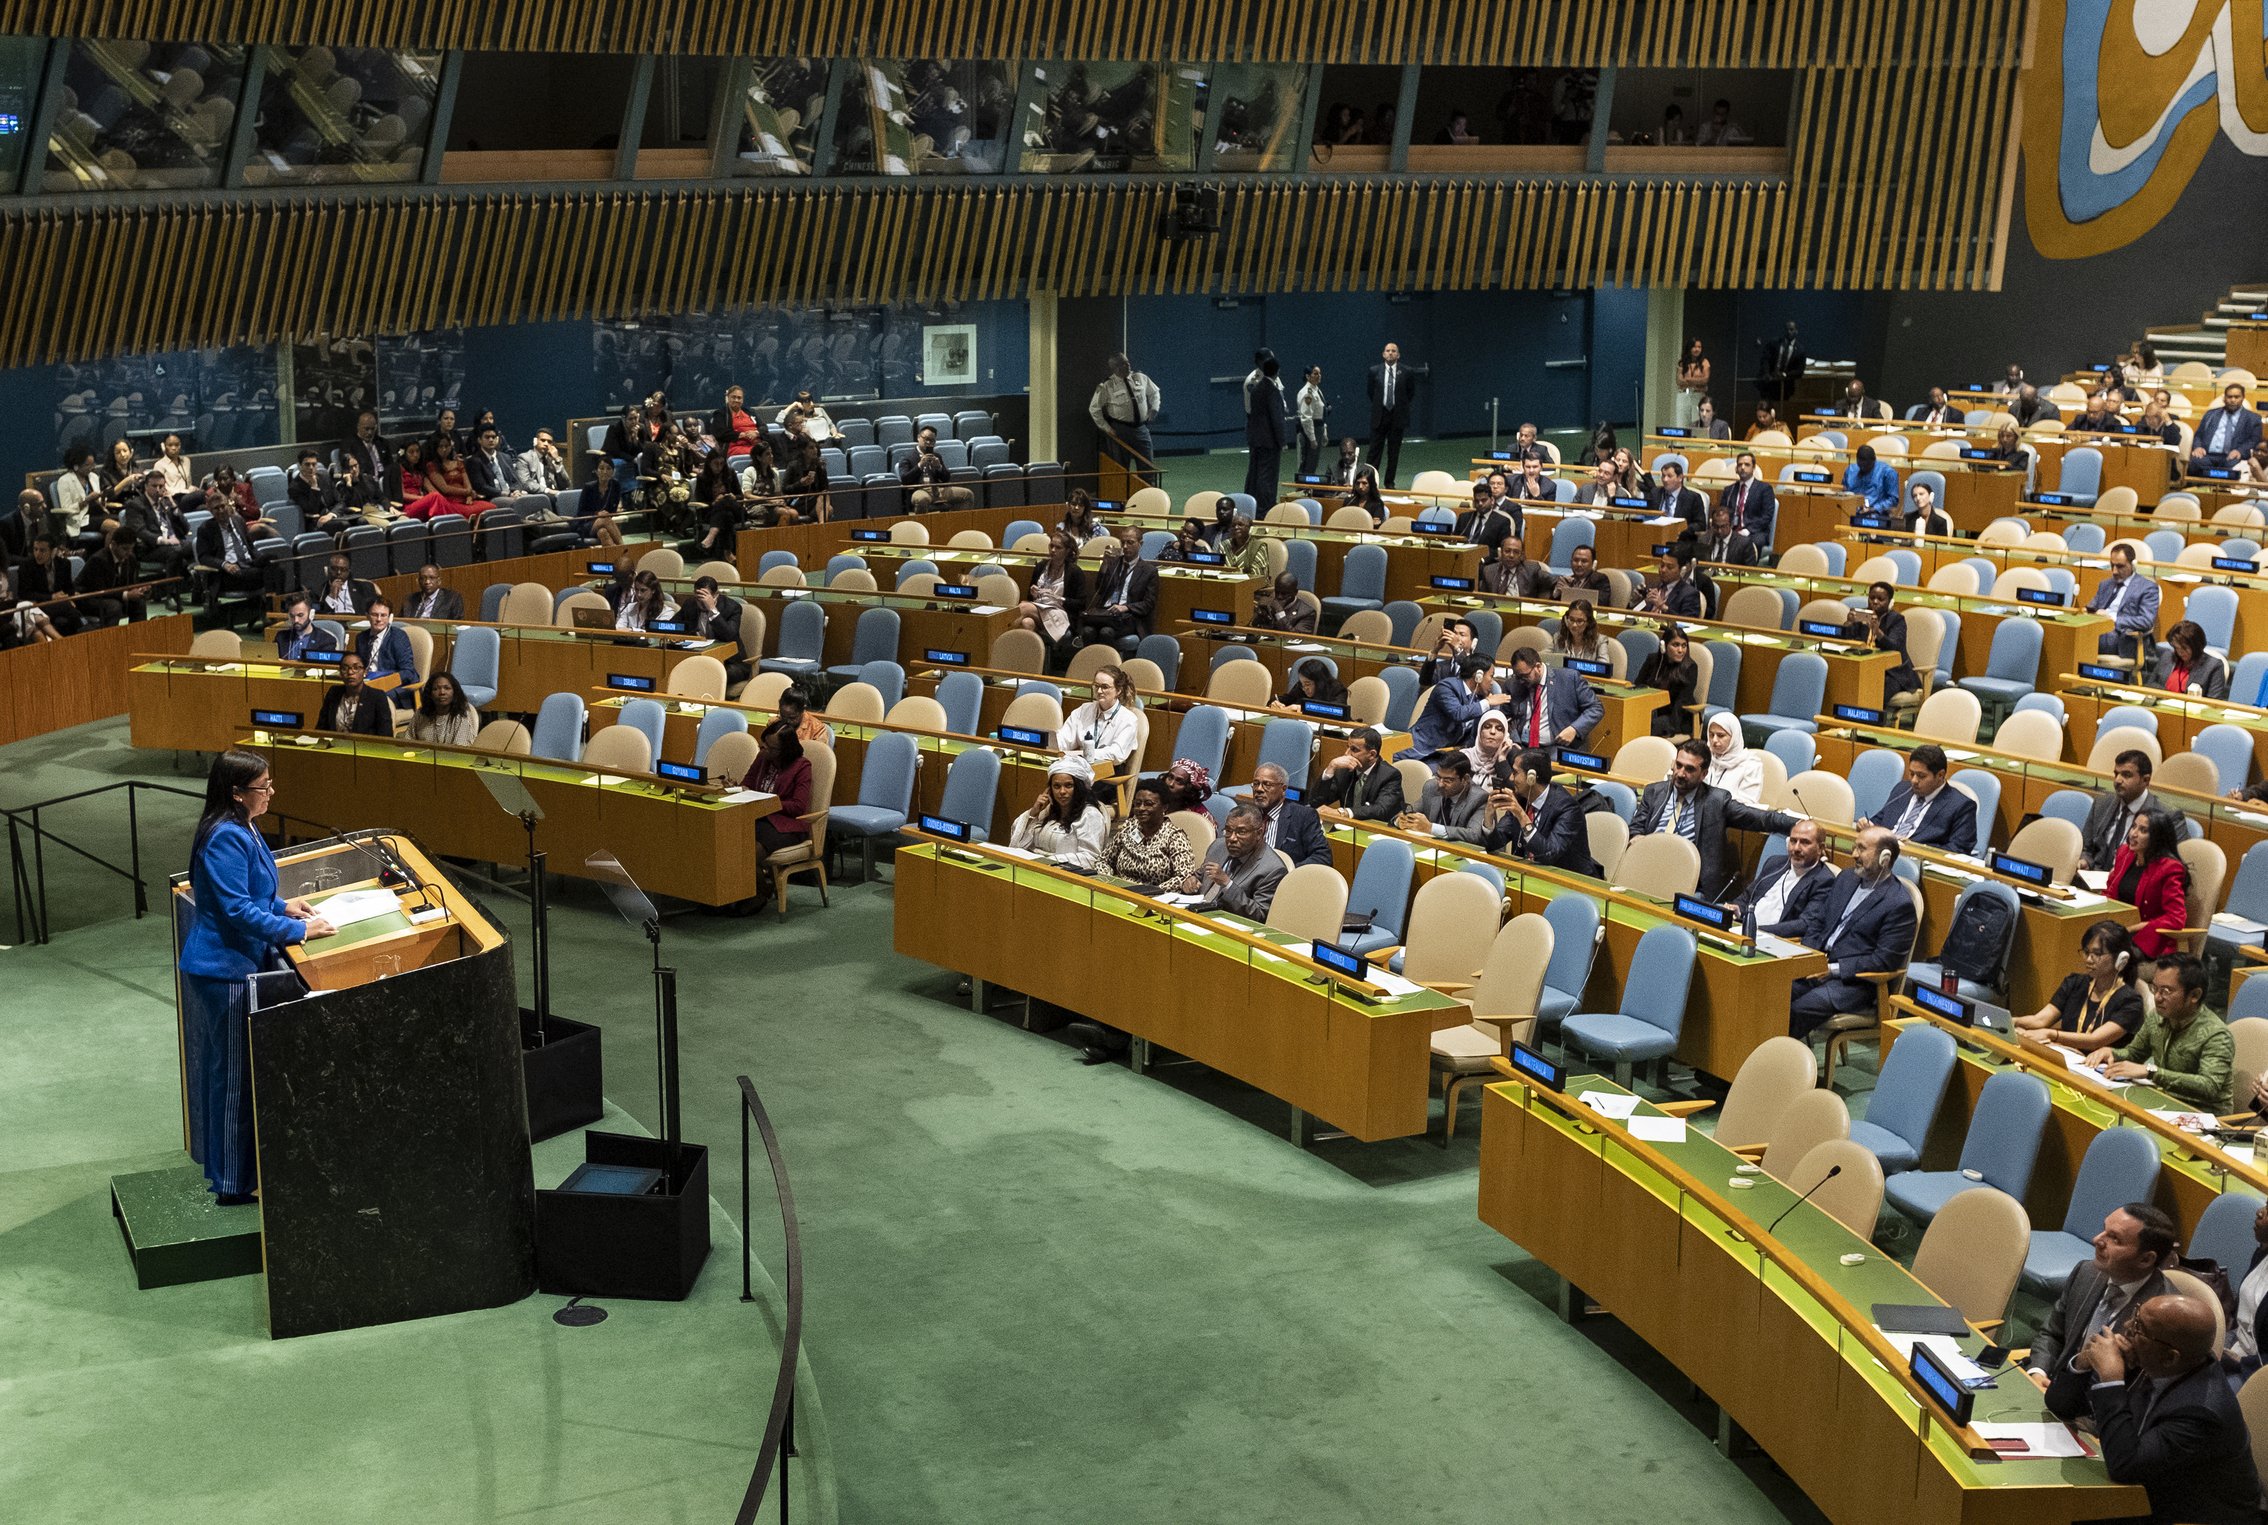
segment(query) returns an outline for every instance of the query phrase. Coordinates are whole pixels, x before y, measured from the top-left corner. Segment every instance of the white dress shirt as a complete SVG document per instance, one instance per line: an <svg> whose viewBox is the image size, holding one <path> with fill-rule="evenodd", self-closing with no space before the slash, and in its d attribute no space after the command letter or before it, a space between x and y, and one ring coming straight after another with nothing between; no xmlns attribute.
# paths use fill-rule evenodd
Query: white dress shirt
<svg viewBox="0 0 2268 1525"><path fill-rule="evenodd" d="M2255 1333L2259 1311L2264 1295L2268 1295L2268 1259L2264 1259L2247 1274L2239 1285L2236 1317L2230 1321L2227 1331L2227 1354L2240 1360L2249 1360L2260 1355L2255 1343Z"/></svg>
<svg viewBox="0 0 2268 1525"><path fill-rule="evenodd" d="M1115 703L1107 714L1100 711L1092 700L1074 710L1057 737L1057 748L1065 753L1083 755L1093 764L1097 776L1116 772L1119 765L1132 756L1138 743L1138 726L1130 706Z"/></svg>
<svg viewBox="0 0 2268 1525"><path fill-rule="evenodd" d="M1067 862L1079 868L1093 869L1100 865L1107 829L1102 811L1090 805L1068 828L1050 820L1035 823L1028 809L1018 816L1011 837L1011 847Z"/></svg>

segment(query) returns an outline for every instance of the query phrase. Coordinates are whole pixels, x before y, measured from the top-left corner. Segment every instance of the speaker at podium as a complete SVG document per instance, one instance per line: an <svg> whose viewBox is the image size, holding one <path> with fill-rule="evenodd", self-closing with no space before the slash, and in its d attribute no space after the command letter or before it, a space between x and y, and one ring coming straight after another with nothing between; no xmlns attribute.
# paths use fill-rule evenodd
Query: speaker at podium
<svg viewBox="0 0 2268 1525"><path fill-rule="evenodd" d="M337 932L287 949L288 968L254 976L249 1046L260 1193L257 1211L271 1336L281 1338L509 1304L535 1291L535 1200L522 1064L522 1032L511 946L502 929L406 834L373 830L325 839L276 856L282 896L312 900ZM175 876L170 897L178 953L192 912L189 875ZM119 1212L139 1272L143 1269L129 1213ZM190 1080L183 1041L184 1098Z"/></svg>

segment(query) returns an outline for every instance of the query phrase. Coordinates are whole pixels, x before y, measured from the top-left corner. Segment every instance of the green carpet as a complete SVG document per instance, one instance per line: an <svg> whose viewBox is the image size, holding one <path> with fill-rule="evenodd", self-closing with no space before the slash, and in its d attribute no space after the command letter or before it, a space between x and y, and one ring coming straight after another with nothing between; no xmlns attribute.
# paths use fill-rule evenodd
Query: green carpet
<svg viewBox="0 0 2268 1525"><path fill-rule="evenodd" d="M1600 1525L1682 1514L1715 1522L1819 1517L1761 1457L1728 1463L1709 1444L1714 1415L1667 1365L1607 1319L1570 1329L1551 1314L1549 1276L1475 1217L1476 1139L1292 1147L1281 1104L1200 1069L1083 1069L1063 1041L968 1011L950 976L892 954L887 885L837 887L831 910L798 884L786 922L672 915L664 949L681 974L688 1136L717 1145L713 1190L738 1203L735 1073L751 1074L776 1118L797 1195L809 1270L808 1337L845 1521L1494 1520L1551 1511L1574 1489ZM746 1458L762 1401L727 1349L681 1353L657 1310L622 1305L596 1333L623 1357L566 1366L591 1331L550 1333L548 1300L399 1333L331 1337L354 1350L269 1392L301 1348L253 1338L252 1282L136 1294L101 1205L99 1182L166 1149L175 1106L170 1055L114 1036L164 1019L164 927L128 921L125 887L50 856L51 895L63 946L0 954L34 1019L0 1023L0 1144L18 1169L0 1178L0 1349L0 1493L23 1518L90 1517L170 1497L180 1518L311 1519L303 1488L444 1519L727 1519L705 1500ZM555 985L565 1014L606 1024L610 1097L651 1123L651 1021L640 945L585 885L558 895ZM35 800L112 776L168 776L168 758L130 754L115 722L8 749L8 797ZM365 1398L432 1409L440 1433L372 1446ZM123 807L65 807L51 824L101 849L122 851ZM509 1350L543 1395L510 1400L474 1391L483 1353ZM180 855L191 806L144 813L152 864ZM635 1435L641 1449L606 1498L593 1446ZM699 1296L735 1294L722 1244ZM209 1463L214 1429L243 1439L224 1467ZM638 1373L675 1366L666 1390ZM598 1429L601 1396L623 1425ZM495 901L517 935L520 908Z"/></svg>
<svg viewBox="0 0 2268 1525"><path fill-rule="evenodd" d="M1168 454L1159 461L1163 484L1178 502L1199 491L1241 492L1248 458L1242 448L1193 454ZM1406 488L1421 470L1446 470L1461 480L1468 476L1473 458L1487 456L1491 446L1487 435L1406 441L1397 460L1396 481ZM1568 461L1588 442L1587 430L1546 430L1545 435L1558 445ZM1297 451L1285 452L1286 481L1297 466ZM1513 432L1507 427L1496 448L1510 449Z"/></svg>

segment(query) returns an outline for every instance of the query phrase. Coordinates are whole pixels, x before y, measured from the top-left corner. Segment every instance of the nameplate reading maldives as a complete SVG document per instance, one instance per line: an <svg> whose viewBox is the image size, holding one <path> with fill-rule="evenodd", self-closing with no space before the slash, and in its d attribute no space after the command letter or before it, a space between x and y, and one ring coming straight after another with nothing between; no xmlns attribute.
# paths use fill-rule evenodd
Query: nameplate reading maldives
<svg viewBox="0 0 2268 1525"><path fill-rule="evenodd" d="M617 689L639 692L653 692L656 687L656 680L652 677L624 674L608 674L608 686Z"/></svg>

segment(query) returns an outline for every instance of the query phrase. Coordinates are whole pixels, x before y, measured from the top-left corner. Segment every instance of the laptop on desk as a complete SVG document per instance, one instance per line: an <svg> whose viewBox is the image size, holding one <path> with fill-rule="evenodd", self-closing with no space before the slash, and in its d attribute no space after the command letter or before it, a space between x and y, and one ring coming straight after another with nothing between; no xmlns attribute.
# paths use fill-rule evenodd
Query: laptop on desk
<svg viewBox="0 0 2268 1525"><path fill-rule="evenodd" d="M616 616L612 610L577 606L572 612L572 627L581 630L614 630Z"/></svg>

